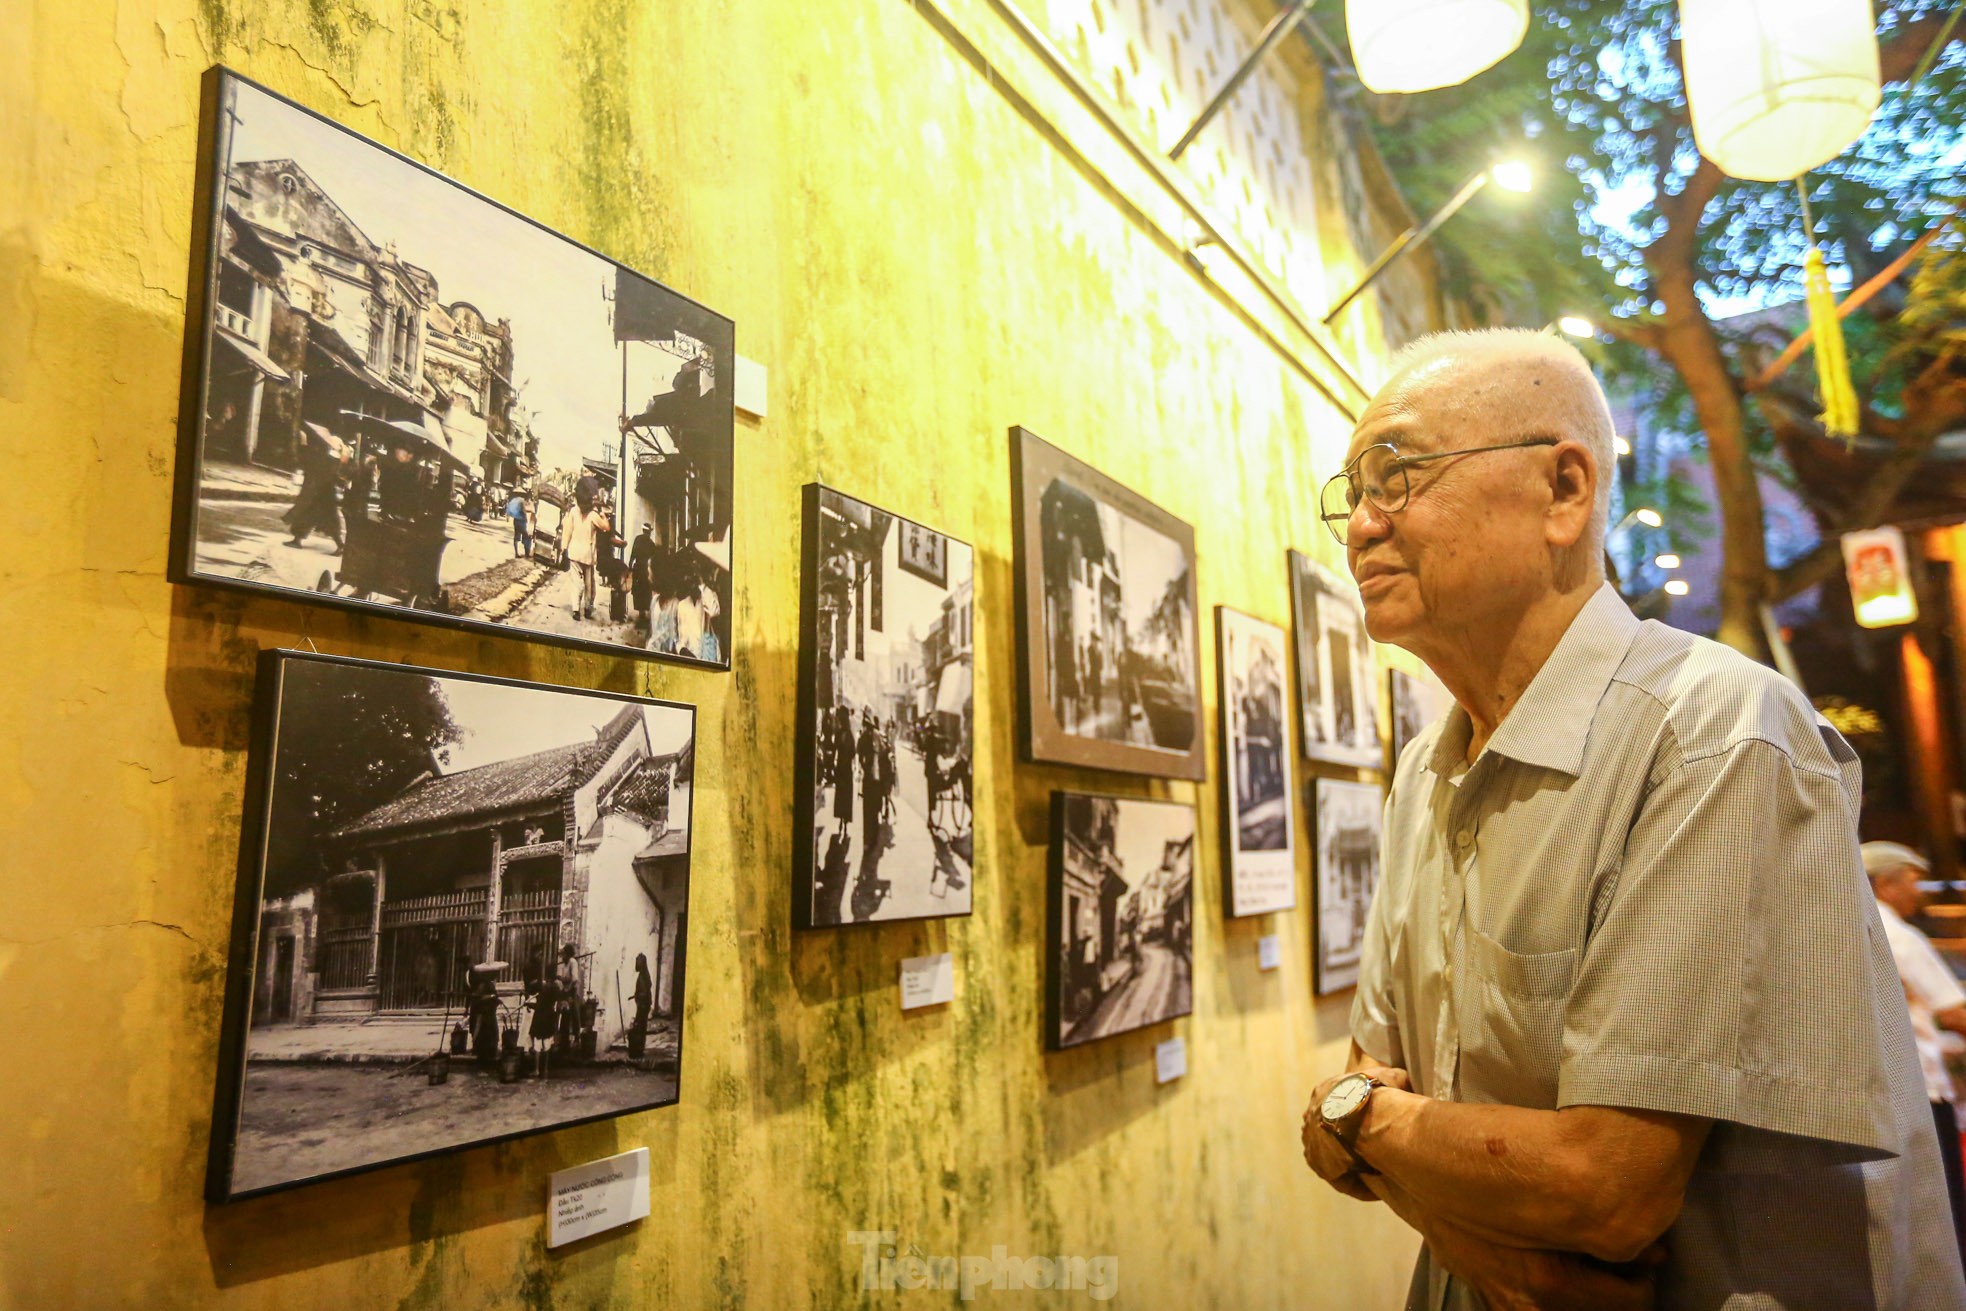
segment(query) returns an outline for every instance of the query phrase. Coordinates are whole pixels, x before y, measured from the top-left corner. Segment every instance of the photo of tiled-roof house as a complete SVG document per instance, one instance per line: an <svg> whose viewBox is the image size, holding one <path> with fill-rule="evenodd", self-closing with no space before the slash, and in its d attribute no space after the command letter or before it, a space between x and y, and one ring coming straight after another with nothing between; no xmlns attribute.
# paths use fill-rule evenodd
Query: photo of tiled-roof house
<svg viewBox="0 0 1966 1311"><path fill-rule="evenodd" d="M680 1008L687 905L692 745L661 755L652 748L648 715L668 712L625 706L592 739L447 774L434 766L391 799L325 835L323 855L332 871L320 888L265 906L255 1024L320 1022L460 1010L471 966L499 961L499 992L512 997L572 945L582 994L594 1002L601 1050L624 1041L639 954L645 954L654 980L654 1014L672 1019Z"/></svg>

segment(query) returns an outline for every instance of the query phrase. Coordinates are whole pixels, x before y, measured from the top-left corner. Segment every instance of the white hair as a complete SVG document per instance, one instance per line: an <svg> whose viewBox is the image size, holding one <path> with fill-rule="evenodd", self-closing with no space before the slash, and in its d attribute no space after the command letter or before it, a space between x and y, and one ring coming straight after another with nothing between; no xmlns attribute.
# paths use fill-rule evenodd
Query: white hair
<svg viewBox="0 0 1966 1311"><path fill-rule="evenodd" d="M1553 332L1518 328L1488 328L1435 332L1409 343L1391 360L1391 378L1384 389L1425 382L1427 374L1472 368L1495 369L1500 385L1488 390L1457 379L1457 403L1495 434L1546 435L1578 441L1591 453L1597 476L1595 504L1587 538L1601 544L1607 530L1616 465L1614 426L1607 399L1587 359L1577 348Z"/></svg>

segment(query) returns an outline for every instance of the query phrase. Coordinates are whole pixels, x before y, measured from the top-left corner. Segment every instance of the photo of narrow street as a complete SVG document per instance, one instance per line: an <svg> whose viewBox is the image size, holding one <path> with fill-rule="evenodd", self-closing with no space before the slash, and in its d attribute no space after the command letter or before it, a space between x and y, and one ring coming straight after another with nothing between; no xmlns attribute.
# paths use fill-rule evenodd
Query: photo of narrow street
<svg viewBox="0 0 1966 1311"><path fill-rule="evenodd" d="M1055 975L1053 1046L1065 1047L1151 1025L1189 1012L1192 1007L1192 924L1195 812L1189 805L1066 793L1055 793L1052 885Z"/></svg>
<svg viewBox="0 0 1966 1311"><path fill-rule="evenodd" d="M971 770L973 735L972 680L972 551L968 545L829 489L808 487L808 550L814 554L807 581L805 640L810 718L801 728L810 788L800 799L812 845L802 853L796 916L804 927L968 914L972 905Z"/></svg>

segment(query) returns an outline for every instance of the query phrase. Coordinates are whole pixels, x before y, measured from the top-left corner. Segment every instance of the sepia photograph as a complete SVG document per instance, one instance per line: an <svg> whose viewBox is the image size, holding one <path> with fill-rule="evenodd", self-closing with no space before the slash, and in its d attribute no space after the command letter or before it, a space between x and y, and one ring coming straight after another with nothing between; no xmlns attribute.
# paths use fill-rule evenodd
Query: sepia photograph
<svg viewBox="0 0 1966 1311"><path fill-rule="evenodd" d="M278 650L262 656L258 732L242 856L207 1196L224 1202L411 1158L676 1102L680 1072L691 848L695 710L688 705Z"/></svg>
<svg viewBox="0 0 1966 1311"><path fill-rule="evenodd" d="M171 576L174 581L240 587L411 618L724 669L730 664L734 326L729 319L240 76L215 68L208 80L200 246L186 343L195 376L182 412Z"/></svg>
<svg viewBox="0 0 1966 1311"><path fill-rule="evenodd" d="M1288 910L1296 904L1291 816L1292 792L1286 704L1286 635L1283 628L1226 606L1216 607L1224 812L1225 902L1230 917Z"/></svg>
<svg viewBox="0 0 1966 1311"><path fill-rule="evenodd" d="M964 543L816 483L805 488L797 797L804 840L794 863L794 925L804 928L970 914L972 904L973 552Z"/></svg>
<svg viewBox="0 0 1966 1311"><path fill-rule="evenodd" d="M1310 760L1372 768L1384 763L1378 728L1376 664L1356 587L1294 549L1288 553L1291 584L1304 756Z"/></svg>
<svg viewBox="0 0 1966 1311"><path fill-rule="evenodd" d="M1316 925L1315 992L1320 996L1356 985L1368 913L1379 879L1384 794L1378 785L1319 778L1314 782Z"/></svg>
<svg viewBox="0 0 1966 1311"><path fill-rule="evenodd" d="M1396 772L1400 758L1407 745L1425 729L1446 715L1454 703L1451 694L1430 671L1423 670L1418 674L1391 668L1388 674L1390 717L1389 772Z"/></svg>
<svg viewBox="0 0 1966 1311"><path fill-rule="evenodd" d="M1053 792L1049 919L1052 972L1048 1001L1050 1046L1064 1048L1134 1030L1192 1012L1192 929L1196 812L1186 804L1063 792Z"/></svg>
<svg viewBox="0 0 1966 1311"><path fill-rule="evenodd" d="M1026 752L1030 759L1195 780L1204 776L1193 528L1021 427L1012 434L1016 489L1020 640L1024 685L1020 709Z"/></svg>

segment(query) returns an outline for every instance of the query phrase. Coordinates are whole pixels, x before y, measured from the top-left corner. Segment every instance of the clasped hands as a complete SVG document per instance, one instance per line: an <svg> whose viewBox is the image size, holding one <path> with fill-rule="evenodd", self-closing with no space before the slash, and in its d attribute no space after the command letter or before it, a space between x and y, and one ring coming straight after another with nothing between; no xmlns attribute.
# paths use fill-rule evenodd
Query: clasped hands
<svg viewBox="0 0 1966 1311"><path fill-rule="evenodd" d="M1656 1305L1656 1274L1665 1259L1665 1249L1656 1243L1632 1263L1615 1266L1573 1253L1499 1242L1471 1231L1467 1224L1423 1208L1401 1189L1397 1179L1361 1176L1351 1154L1323 1124L1320 1109L1331 1088L1348 1073L1365 1073L1401 1095L1413 1092L1406 1070L1366 1062L1356 1070L1331 1077L1317 1086L1303 1115L1301 1133L1304 1158L1311 1170L1341 1193L1362 1201L1386 1201L1402 1218L1419 1231L1438 1265L1478 1290L1491 1311L1648 1311ZM1376 1110L1366 1110L1368 1122Z"/></svg>

